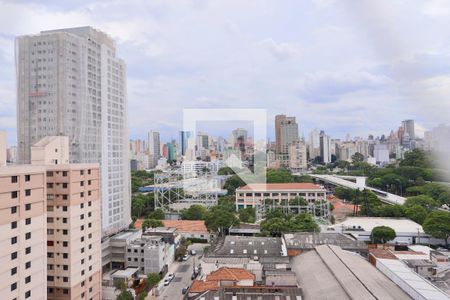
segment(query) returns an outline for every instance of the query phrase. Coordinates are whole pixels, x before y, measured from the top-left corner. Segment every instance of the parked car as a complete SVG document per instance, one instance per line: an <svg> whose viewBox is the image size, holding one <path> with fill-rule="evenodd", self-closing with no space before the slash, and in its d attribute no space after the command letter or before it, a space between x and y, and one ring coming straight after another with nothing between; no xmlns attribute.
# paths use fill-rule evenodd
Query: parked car
<svg viewBox="0 0 450 300"><path fill-rule="evenodd" d="M195 256L196 255L196 251L192 249L190 252L191 255Z"/></svg>
<svg viewBox="0 0 450 300"><path fill-rule="evenodd" d="M189 257L188 253L187 255L186 253L183 257L183 261L187 261Z"/></svg>
<svg viewBox="0 0 450 300"><path fill-rule="evenodd" d="M198 273L192 273L191 278L191 280L193 280L197 277Z"/></svg>
<svg viewBox="0 0 450 300"><path fill-rule="evenodd" d="M182 289L182 294L186 294L189 289L189 286L187 286Z"/></svg>
<svg viewBox="0 0 450 300"><path fill-rule="evenodd" d="M170 273L168 276L168 278L171 282L175 276L175 274L174 273Z"/></svg>
<svg viewBox="0 0 450 300"><path fill-rule="evenodd" d="M171 280L168 278L166 278L164 282L164 286L168 286L170 284Z"/></svg>

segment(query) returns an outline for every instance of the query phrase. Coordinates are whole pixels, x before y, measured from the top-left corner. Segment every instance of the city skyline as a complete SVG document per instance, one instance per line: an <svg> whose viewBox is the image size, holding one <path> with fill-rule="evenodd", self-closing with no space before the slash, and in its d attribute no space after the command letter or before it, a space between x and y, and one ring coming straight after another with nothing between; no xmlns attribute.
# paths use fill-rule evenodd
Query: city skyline
<svg viewBox="0 0 450 300"><path fill-rule="evenodd" d="M8 144L15 144L15 101L14 38L19 35L34 33L43 30L78 26L88 24L111 35L117 41L118 55L127 60L130 113L134 118L130 124L130 138L144 137L148 130L160 131L163 140L176 136L181 127L182 109L215 107L232 108L267 108L269 121L277 114L288 113L296 118L304 135L314 128L324 129L332 137L343 137L348 133L357 136L386 132L396 124L397 120L416 119L418 134L440 123L447 122L448 101L444 101L448 79L447 67L440 62L447 60L449 29L447 17L450 11L436 1L416 1L414 5L378 1L375 11L370 3L362 3L357 7L339 6L333 1L313 1L299 4L288 2L275 7L271 1L260 4L249 3L240 7L240 15L230 14L237 3L223 2L183 2L178 5L160 2L147 3L140 1L127 2L119 1L109 5L98 2L78 1L70 5L48 0L46 5L25 1L20 3L4 2L0 38L0 61L4 67L0 79L2 112L0 116L0 126L8 131ZM277 22L272 26L261 21L268 18ZM117 11L133 14L134 18L130 19ZM367 33L374 37L372 44L367 42ZM367 11L378 12L370 17L365 15ZM185 17L184 22L179 19L181 11ZM18 23L10 17L27 21Z"/></svg>

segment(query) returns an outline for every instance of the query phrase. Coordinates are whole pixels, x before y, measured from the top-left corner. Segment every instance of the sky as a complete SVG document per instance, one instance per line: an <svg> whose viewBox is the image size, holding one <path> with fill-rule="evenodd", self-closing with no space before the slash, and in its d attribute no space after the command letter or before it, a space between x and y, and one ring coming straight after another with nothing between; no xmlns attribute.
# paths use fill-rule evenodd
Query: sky
<svg viewBox="0 0 450 300"><path fill-rule="evenodd" d="M376 0L371 1L331 0L292 1L284 0L193 0L189 1L135 0L91 1L78 0L0 1L0 130L7 130L10 144L14 144L16 137L15 103L16 93L14 54L14 40L17 35L35 34L42 30L89 25L106 32L116 40L118 56L126 60L130 138L145 138L149 130L160 131L163 140L175 139L182 128L183 108L255 108L267 110L269 139L274 140L274 115L282 113L296 117L303 135L315 128L322 129L332 137L343 138L348 132L353 136L381 135L399 127L403 119L415 119L419 135L437 124L450 122L450 1L442 0ZM223 136L229 135L219 126L210 126Z"/></svg>

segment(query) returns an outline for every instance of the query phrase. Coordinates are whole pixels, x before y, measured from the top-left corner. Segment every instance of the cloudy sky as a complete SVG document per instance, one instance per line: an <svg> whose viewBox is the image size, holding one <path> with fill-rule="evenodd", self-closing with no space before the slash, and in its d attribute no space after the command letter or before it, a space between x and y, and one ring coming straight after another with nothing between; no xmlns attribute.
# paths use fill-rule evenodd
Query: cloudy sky
<svg viewBox="0 0 450 300"><path fill-rule="evenodd" d="M280 113L296 116L304 135L316 127L324 130L334 137L344 137L347 132L354 136L379 135L399 126L401 119L414 118L420 131L450 119L450 1L442 0L369 1L333 0L298 1L202 0L183 1L137 0L90 1L78 0L66 1L54 0L33 2L24 0L0 1L0 129L8 131L10 143L15 143L15 93L14 38L18 35L37 33L41 30L90 25L106 32L117 40L118 55L126 60L128 68L128 91L131 138L144 138L148 130L159 130L166 141L181 129L183 108L267 108L269 136L273 138L273 115Z"/></svg>

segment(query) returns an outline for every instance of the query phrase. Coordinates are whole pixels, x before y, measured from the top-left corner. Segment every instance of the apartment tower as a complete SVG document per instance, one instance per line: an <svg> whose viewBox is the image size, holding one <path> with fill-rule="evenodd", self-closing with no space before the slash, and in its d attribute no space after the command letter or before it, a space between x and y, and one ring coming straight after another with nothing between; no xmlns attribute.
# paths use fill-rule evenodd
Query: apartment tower
<svg viewBox="0 0 450 300"><path fill-rule="evenodd" d="M46 196L46 171L44 166L23 165L19 166L0 167L0 243L1 247L0 260L2 267L0 271L0 299L47 299L46 290L47 267L46 260L47 251Z"/></svg>
<svg viewBox="0 0 450 300"><path fill-rule="evenodd" d="M102 227L104 235L109 235L128 227L131 221L131 196L128 147L126 79L126 67L124 61L116 56L115 42L107 35L90 27L80 27L47 31L34 35L21 36L16 39L17 111L18 149L19 163L25 164L31 161L31 146L46 136L64 135L69 137L70 163L101 163Z"/></svg>

